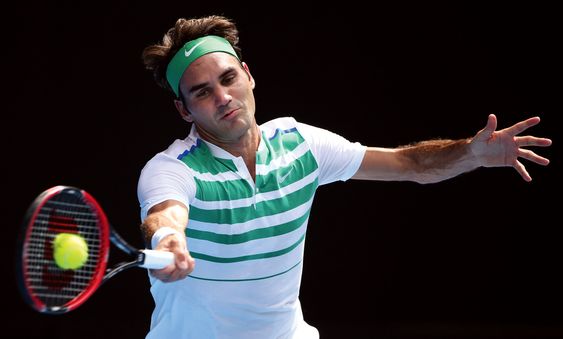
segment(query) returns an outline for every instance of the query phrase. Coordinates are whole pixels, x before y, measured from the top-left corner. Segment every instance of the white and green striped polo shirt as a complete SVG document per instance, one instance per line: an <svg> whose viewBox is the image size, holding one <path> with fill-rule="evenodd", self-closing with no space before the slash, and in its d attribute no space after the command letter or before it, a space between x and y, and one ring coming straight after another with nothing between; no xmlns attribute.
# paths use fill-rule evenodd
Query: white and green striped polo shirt
<svg viewBox="0 0 563 339"><path fill-rule="evenodd" d="M278 118L260 126L261 140L256 155L256 180L252 179L242 158L233 156L220 148L199 138L194 127L186 140L177 140L166 150L149 161L141 173L138 192L143 219L151 206L169 199L178 200L189 206L189 220L186 231L188 249L196 261L196 267L188 279L168 285L153 279L151 288L156 304L149 337L163 338L172 333L175 338L201 338L197 334L206 333L205 338L220 338L222 333L233 338L259 338L295 337L291 335L304 326L298 299L307 224L316 189L320 185L339 180L347 180L357 171L366 148L327 131L297 122L292 118ZM175 332L181 328L182 336Z"/></svg>

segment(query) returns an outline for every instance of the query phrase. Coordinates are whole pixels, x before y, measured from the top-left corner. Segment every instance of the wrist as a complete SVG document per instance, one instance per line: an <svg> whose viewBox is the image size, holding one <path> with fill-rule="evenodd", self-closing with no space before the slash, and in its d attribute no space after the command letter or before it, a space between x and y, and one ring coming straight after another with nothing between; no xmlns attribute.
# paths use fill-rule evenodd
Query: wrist
<svg viewBox="0 0 563 339"><path fill-rule="evenodd" d="M473 138L468 138L470 139L467 139L468 156L468 160L473 168L478 168L482 166L483 166L482 159L476 147L478 147L474 141Z"/></svg>
<svg viewBox="0 0 563 339"><path fill-rule="evenodd" d="M170 235L178 235L180 238L182 235L179 231L171 227L166 226L158 229L153 235L151 239L151 249L155 249L162 239Z"/></svg>

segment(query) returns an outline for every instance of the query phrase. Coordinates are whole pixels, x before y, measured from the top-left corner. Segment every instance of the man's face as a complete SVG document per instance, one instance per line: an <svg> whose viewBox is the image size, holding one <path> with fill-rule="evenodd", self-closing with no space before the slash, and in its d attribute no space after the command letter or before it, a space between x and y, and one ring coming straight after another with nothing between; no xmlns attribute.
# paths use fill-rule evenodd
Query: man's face
<svg viewBox="0 0 563 339"><path fill-rule="evenodd" d="M180 81L180 91L184 98L186 112L182 113L185 120L195 123L199 134L206 140L222 143L238 142L255 123L255 102L253 92L254 82L246 65L242 66L234 56L220 52L215 52L203 56L194 61L185 71Z"/></svg>

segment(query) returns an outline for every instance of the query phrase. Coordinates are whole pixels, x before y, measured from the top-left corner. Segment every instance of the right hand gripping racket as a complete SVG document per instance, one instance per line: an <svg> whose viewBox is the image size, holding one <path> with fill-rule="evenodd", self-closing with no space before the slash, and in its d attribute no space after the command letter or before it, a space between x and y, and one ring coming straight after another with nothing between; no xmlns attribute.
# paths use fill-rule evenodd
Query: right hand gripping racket
<svg viewBox="0 0 563 339"><path fill-rule="evenodd" d="M148 269L161 269L174 262L174 256L172 252L159 251L135 248L126 242L110 225L102 208L90 194L78 188L66 186L55 186L41 193L33 202L26 213L18 241L16 263L19 287L27 303L38 312L52 314L62 314L73 310L85 302L96 290L101 285L123 270L133 267L140 267ZM78 234L86 240L88 247L88 258L85 264L76 270L62 269L55 264L53 257L53 240L60 233ZM131 260L119 263L107 269L110 242L130 256Z"/></svg>

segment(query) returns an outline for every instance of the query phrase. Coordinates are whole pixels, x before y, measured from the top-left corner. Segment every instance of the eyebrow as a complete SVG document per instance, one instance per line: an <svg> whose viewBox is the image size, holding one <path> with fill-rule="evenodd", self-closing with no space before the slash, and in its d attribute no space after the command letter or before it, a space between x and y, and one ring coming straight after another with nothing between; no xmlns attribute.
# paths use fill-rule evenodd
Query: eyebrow
<svg viewBox="0 0 563 339"><path fill-rule="evenodd" d="M197 84L193 86L188 89L188 94L194 93L195 92L202 88L203 88L207 87L209 83L208 82L204 82L204 83ZM235 67L231 66L229 66L226 70L221 73L219 77L220 79L223 78L235 70Z"/></svg>

